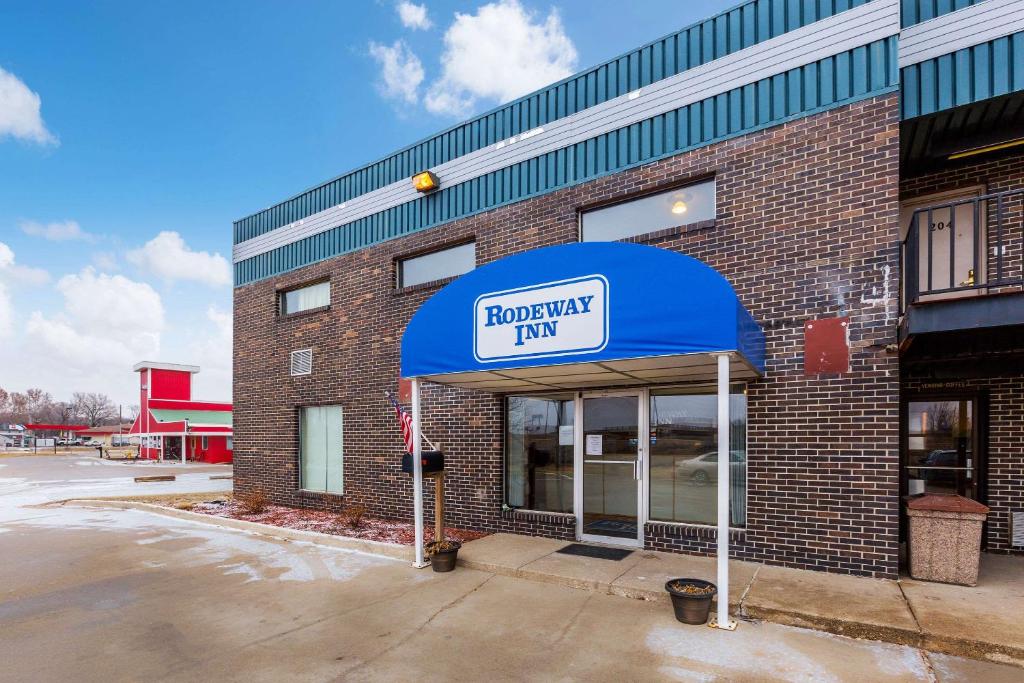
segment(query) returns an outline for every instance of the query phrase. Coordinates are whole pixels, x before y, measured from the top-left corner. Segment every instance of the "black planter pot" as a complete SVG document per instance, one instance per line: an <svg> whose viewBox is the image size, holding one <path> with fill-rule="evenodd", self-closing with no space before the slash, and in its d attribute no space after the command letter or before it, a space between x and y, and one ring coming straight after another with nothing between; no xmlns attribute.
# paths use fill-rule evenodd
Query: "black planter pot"
<svg viewBox="0 0 1024 683"><path fill-rule="evenodd" d="M697 579L679 578L668 581L665 585L665 589L670 595L676 619L682 623L694 625L701 625L706 623L708 619L712 600L717 593L717 586L710 582ZM711 587L713 590L705 594L692 594L679 591L672 586L676 583L693 585L703 588Z"/></svg>
<svg viewBox="0 0 1024 683"><path fill-rule="evenodd" d="M455 569L459 547L457 544L453 550L443 551L437 551L430 554L431 569L435 572L449 572Z"/></svg>

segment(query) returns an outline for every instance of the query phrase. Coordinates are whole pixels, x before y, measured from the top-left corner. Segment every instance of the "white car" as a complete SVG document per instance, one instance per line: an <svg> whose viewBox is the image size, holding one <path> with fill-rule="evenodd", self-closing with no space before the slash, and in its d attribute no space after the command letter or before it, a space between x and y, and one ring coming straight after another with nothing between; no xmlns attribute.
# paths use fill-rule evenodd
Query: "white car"
<svg viewBox="0 0 1024 683"><path fill-rule="evenodd" d="M690 459L677 461L676 468L679 479L687 479L696 485L706 485L717 481L718 454L716 450ZM744 451L732 450L730 460L733 467L733 474L736 474L736 468L745 466L746 456Z"/></svg>

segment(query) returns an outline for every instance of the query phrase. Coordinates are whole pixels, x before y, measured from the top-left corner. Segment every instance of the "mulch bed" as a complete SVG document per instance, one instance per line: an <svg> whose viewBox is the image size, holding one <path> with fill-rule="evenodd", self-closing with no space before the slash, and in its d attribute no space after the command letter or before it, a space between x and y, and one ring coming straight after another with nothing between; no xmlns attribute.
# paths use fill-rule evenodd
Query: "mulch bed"
<svg viewBox="0 0 1024 683"><path fill-rule="evenodd" d="M230 500L216 500L192 504L185 509L198 513L261 523L290 529L305 530L334 535L412 546L415 538L414 525L410 522L377 518L363 515L358 526L354 528L346 515L318 510L300 509L268 504L263 512L255 514L246 512L238 501ZM446 539L465 542L484 537L487 533L445 527ZM433 525L425 525L425 543L433 539Z"/></svg>

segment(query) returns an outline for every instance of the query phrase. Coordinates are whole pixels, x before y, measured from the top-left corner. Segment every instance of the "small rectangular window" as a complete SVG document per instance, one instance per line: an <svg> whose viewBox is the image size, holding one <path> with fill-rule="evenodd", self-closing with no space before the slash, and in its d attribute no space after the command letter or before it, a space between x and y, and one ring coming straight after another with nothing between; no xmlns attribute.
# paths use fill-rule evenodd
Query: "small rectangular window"
<svg viewBox="0 0 1024 683"><path fill-rule="evenodd" d="M311 406L299 408L300 472L300 487L304 490L335 493L339 494L343 493L343 439L342 410L341 406Z"/></svg>
<svg viewBox="0 0 1024 683"><path fill-rule="evenodd" d="M233 437L229 436L227 437L226 438L226 447L228 451L233 450Z"/></svg>
<svg viewBox="0 0 1024 683"><path fill-rule="evenodd" d="M623 202L605 207L583 212L581 217L582 227L581 241L613 241L716 218L715 180L707 181Z"/></svg>
<svg viewBox="0 0 1024 683"><path fill-rule="evenodd" d="M475 241L465 244L401 260L398 265L398 287L402 288L461 275L474 269L476 262Z"/></svg>
<svg viewBox="0 0 1024 683"><path fill-rule="evenodd" d="M203 450L207 450L208 448L208 437L206 436L202 436L201 439L201 449Z"/></svg>
<svg viewBox="0 0 1024 683"><path fill-rule="evenodd" d="M326 281L311 285L283 292L280 295L280 315L286 315L312 309L328 306L330 302L330 283Z"/></svg>

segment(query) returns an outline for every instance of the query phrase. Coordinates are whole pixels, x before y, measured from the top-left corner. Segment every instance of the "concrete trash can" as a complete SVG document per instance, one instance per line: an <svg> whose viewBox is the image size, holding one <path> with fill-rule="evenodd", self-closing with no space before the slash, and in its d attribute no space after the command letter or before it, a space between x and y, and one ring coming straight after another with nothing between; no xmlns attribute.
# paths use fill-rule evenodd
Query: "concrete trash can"
<svg viewBox="0 0 1024 683"><path fill-rule="evenodd" d="M909 544L910 574L914 579L970 586L976 586L979 568L982 527L989 510L987 506L959 495L945 494L928 494L909 498L905 508L909 519Z"/></svg>

